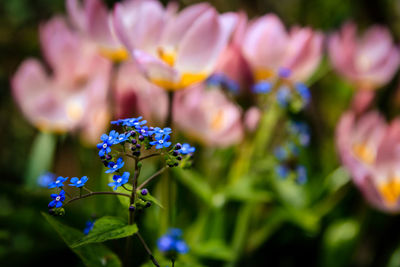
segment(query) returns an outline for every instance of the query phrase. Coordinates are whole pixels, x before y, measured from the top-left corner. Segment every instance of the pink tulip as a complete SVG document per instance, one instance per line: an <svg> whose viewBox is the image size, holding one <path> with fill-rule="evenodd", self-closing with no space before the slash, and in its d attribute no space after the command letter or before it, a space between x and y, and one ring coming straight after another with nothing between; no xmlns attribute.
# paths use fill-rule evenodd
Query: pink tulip
<svg viewBox="0 0 400 267"><path fill-rule="evenodd" d="M315 32L309 28L302 28L294 27L289 34L280 20L276 15L268 14L251 22L245 35L242 48L246 59L250 62L256 82L276 77L282 67L290 70L293 79L304 82L312 75L319 63L321 58L323 37L321 33Z"/></svg>
<svg viewBox="0 0 400 267"><path fill-rule="evenodd" d="M135 20L130 22L124 19L124 6L116 5L113 19L116 32L121 41L132 53L134 58L152 82L165 89L172 90L177 90L202 81L214 70L216 62L222 50L226 46L228 38L232 30L231 23L226 23L225 18L219 16L215 10L208 4L203 3L189 6L177 14L154 8L148 10L148 14L143 12L136 14Z"/></svg>
<svg viewBox="0 0 400 267"><path fill-rule="evenodd" d="M334 67L341 74L361 89L375 89L388 83L398 69L400 57L398 49L394 43L392 38L388 30L381 26L373 26L367 30L361 38L358 38L356 34L356 27L353 23L348 23L342 27L341 33L336 33L332 35L329 41L329 54Z"/></svg>
<svg viewBox="0 0 400 267"><path fill-rule="evenodd" d="M255 107L253 106L246 111L244 118L244 123L246 128L249 132L253 132L257 129L261 116L262 112L261 111L258 107Z"/></svg>
<svg viewBox="0 0 400 267"><path fill-rule="evenodd" d="M115 36L110 14L102 0L83 0L83 6L80 2L80 0L67 0L66 5L70 20L75 27L86 37L97 45L102 55L115 61L121 61L128 58L128 53L126 50Z"/></svg>
<svg viewBox="0 0 400 267"><path fill-rule="evenodd" d="M223 74L228 78L233 81L241 88L249 88L252 83L252 75L250 67L241 50L242 42L246 28L247 24L247 17L245 13L242 12L238 13L229 13L223 14L227 19L229 16L232 21L234 30L231 37L230 41L227 47L224 49L219 58L214 72L217 74Z"/></svg>
<svg viewBox="0 0 400 267"><path fill-rule="evenodd" d="M153 125L162 124L165 122L168 110L168 98L167 94L164 90L149 82L138 69L136 65L133 61L128 61L122 64L118 71L115 85L116 111L116 117L118 118L135 117L142 116Z"/></svg>
<svg viewBox="0 0 400 267"><path fill-rule="evenodd" d="M389 126L377 112L371 112L359 118L352 112L348 112L342 116L338 125L337 134L337 143L340 156L344 165L350 172L354 182L359 188L370 203L377 208L389 212L399 212L400 210L400 150L400 119L393 121Z"/></svg>
<svg viewBox="0 0 400 267"><path fill-rule="evenodd" d="M173 115L175 125L189 136L209 146L227 146L238 143L243 137L243 127L241 121L241 109L228 100L226 96L219 90L208 90L202 85L197 85L186 90L176 93L173 104Z"/></svg>
<svg viewBox="0 0 400 267"><path fill-rule="evenodd" d="M292 71L291 78L297 81L307 81L311 76L314 72L318 66L322 58L323 40L324 39L323 34L319 32L314 32L310 27L303 28L297 27L293 27L290 32L289 38L288 49L284 60L283 67L288 69Z"/></svg>
<svg viewBox="0 0 400 267"><path fill-rule="evenodd" d="M41 130L48 131L62 132L80 129L87 132L92 132L97 128L96 141L105 127L105 124L99 125L98 120L91 120L95 117L93 114L107 113L107 97L110 67L110 63L96 53L96 49L68 28L63 18L55 18L40 27L40 38L44 55L52 70L52 75L47 73L42 63L35 59L29 59L23 62L11 80L14 96L22 111L29 121Z"/></svg>

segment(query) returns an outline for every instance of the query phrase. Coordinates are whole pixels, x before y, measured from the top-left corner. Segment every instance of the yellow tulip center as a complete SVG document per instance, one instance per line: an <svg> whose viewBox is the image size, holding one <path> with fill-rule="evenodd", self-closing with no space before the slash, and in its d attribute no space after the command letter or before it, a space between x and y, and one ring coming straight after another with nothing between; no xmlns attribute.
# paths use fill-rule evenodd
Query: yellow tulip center
<svg viewBox="0 0 400 267"><path fill-rule="evenodd" d="M375 161L375 154L373 150L367 144L363 143L359 144L354 144L352 148L354 153L359 159L365 163L370 165L371 164Z"/></svg>
<svg viewBox="0 0 400 267"><path fill-rule="evenodd" d="M160 47L157 51L159 58L165 62L167 64L172 67L175 65L176 55L176 53L174 52L168 52L164 51L164 49Z"/></svg>
<svg viewBox="0 0 400 267"><path fill-rule="evenodd" d="M100 47L99 50L100 54L105 57L115 62L120 62L124 61L128 59L129 55L128 51L124 48L112 49L104 47Z"/></svg>
<svg viewBox="0 0 400 267"><path fill-rule="evenodd" d="M400 196L400 177L395 177L386 182L379 185L378 189L386 205L390 207L396 205Z"/></svg>
<svg viewBox="0 0 400 267"><path fill-rule="evenodd" d="M261 80L266 80L274 76L275 74L275 72L271 69L267 69L259 68L254 71L254 77L256 82L263 81Z"/></svg>

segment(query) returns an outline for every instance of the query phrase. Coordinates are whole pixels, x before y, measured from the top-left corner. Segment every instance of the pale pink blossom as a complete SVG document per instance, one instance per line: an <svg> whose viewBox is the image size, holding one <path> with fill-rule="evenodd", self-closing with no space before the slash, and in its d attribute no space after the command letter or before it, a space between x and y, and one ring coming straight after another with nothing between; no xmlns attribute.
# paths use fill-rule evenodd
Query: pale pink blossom
<svg viewBox="0 0 400 267"><path fill-rule="evenodd" d="M70 20L75 27L88 39L96 44L102 55L114 61L122 61L128 58L128 53L127 51L116 37L114 31L111 18L112 13L107 8L105 4L100 0L83 0L82 2L79 0L67 0L66 5Z"/></svg>
<svg viewBox="0 0 400 267"><path fill-rule="evenodd" d="M204 85L197 85L186 90L180 91L176 93L173 104L173 116L175 125L188 136L209 146L227 146L235 144L241 141L243 137L243 128L241 120L242 112L240 108L233 103L219 90L207 90Z"/></svg>
<svg viewBox="0 0 400 267"><path fill-rule="evenodd" d="M360 37L357 36L357 27L352 23L348 23L343 26L340 32L333 34L329 41L329 55L335 69L341 74L361 89L375 89L386 84L390 81L397 70L399 65L400 56L398 47L394 43L389 31L385 28L381 26L372 26Z"/></svg>
<svg viewBox="0 0 400 267"><path fill-rule="evenodd" d="M216 62L222 50L226 45L230 34L233 29L231 23L226 23L226 17L220 17L216 10L206 3L201 3L187 7L178 13L160 8L149 8L147 13L143 11L131 16L136 19L128 20L124 18L125 7L121 4L116 5L113 19L116 33L121 41L132 54L134 59L140 66L151 81L165 89L172 90L181 89L202 81L214 70Z"/></svg>
<svg viewBox="0 0 400 267"><path fill-rule="evenodd" d="M266 80L277 76L281 68L289 69L294 80L305 82L313 73L321 60L322 52L323 35L319 32L314 31L310 28L293 27L290 32L286 31L285 27L279 18L273 14L268 14L250 22L244 38L242 49L245 56L252 68L254 76L256 81Z"/></svg>
<svg viewBox="0 0 400 267"><path fill-rule="evenodd" d="M118 118L135 117L142 116L153 125L161 125L165 122L168 110L168 97L166 92L161 88L149 82L143 74L138 68L135 63L131 61L127 61L122 64L119 69L117 74L116 81L114 86L115 98L116 117Z"/></svg>
<svg viewBox="0 0 400 267"><path fill-rule="evenodd" d="M398 118L388 125L378 112L370 112L358 118L354 112L347 112L341 117L337 130L337 146L343 163L352 176L354 182L371 204L377 208L389 212L400 212L400 121Z"/></svg>
<svg viewBox="0 0 400 267"><path fill-rule="evenodd" d="M90 136L97 138L106 127L104 122L96 118L97 114L108 114L107 96L110 70L111 66L109 61L98 55L94 47L68 28L64 19L56 17L40 27L40 37L43 53L53 73L48 73L42 63L35 59L28 59L21 64L11 81L14 97L26 118L34 125L44 131L60 132L73 131L80 129L84 132L97 133Z"/></svg>
<svg viewBox="0 0 400 267"><path fill-rule="evenodd" d="M214 73L218 74L222 74L237 84L241 88L249 88L253 81L251 69L241 50L242 43L247 25L247 18L246 14L242 12L236 13L231 12L221 15L226 17L230 17L234 26L234 30L230 39L228 46L224 49L219 58L215 69Z"/></svg>

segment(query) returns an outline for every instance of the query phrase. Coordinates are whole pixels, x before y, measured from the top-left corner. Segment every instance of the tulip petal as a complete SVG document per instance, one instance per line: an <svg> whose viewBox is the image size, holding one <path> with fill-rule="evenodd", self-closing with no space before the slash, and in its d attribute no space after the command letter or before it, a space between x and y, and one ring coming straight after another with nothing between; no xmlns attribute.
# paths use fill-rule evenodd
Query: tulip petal
<svg viewBox="0 0 400 267"><path fill-rule="evenodd" d="M223 48L227 45L227 41L230 33L225 31L215 10L211 9L200 16L196 22L195 22L182 39L176 61L176 68L182 72L197 73L210 73L213 69L220 54Z"/></svg>

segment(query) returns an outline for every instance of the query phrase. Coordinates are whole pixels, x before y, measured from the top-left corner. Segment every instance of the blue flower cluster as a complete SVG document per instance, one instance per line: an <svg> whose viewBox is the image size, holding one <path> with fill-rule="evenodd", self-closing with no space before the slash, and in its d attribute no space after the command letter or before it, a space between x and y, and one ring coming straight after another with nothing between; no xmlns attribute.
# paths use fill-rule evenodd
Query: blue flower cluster
<svg viewBox="0 0 400 267"><path fill-rule="evenodd" d="M252 90L254 93L261 94L266 94L270 93L274 90L276 100L281 107L285 108L290 107L296 111L300 110L306 106L310 103L311 96L310 92L308 88L305 84L297 82L293 82L290 80L291 72L288 68L280 68L276 76L267 80L263 80L253 85ZM275 90L274 87L277 83L279 86Z"/></svg>
<svg viewBox="0 0 400 267"><path fill-rule="evenodd" d="M293 174L299 184L304 184L307 180L307 172L306 168L302 165L298 163L298 160L300 151L300 147L304 147L309 145L310 140L310 136L308 127L305 123L299 122L290 122L288 125L288 129L289 135L288 140L282 145L276 148L275 149L274 154L279 164L275 167L275 171L278 176L282 178L287 178L291 174Z"/></svg>
<svg viewBox="0 0 400 267"><path fill-rule="evenodd" d="M49 189L55 188L59 188L60 190L59 194L51 194L51 198L53 199L48 205L49 208L61 208L65 199L65 191L63 190L64 184L68 179L68 177L64 177L60 176L57 179L47 185ZM69 186L80 188L84 186L88 180L87 176L83 176L81 179L74 177L70 179L70 183Z"/></svg>
<svg viewBox="0 0 400 267"><path fill-rule="evenodd" d="M221 87L228 90L228 91L238 95L239 92L239 88L240 88L239 84L232 79L230 78L226 75L222 73L215 73L208 77L207 81L206 79L206 84L209 86L214 86Z"/></svg>
<svg viewBox="0 0 400 267"><path fill-rule="evenodd" d="M176 228L172 228L164 235L158 239L157 243L158 249L162 252L174 257L178 254L184 254L188 252L189 248L186 243L182 238L182 233L181 229Z"/></svg>
<svg viewBox="0 0 400 267"><path fill-rule="evenodd" d="M117 154L112 154L112 145L121 144L124 150L129 149L134 157L139 157L146 150L155 149L154 153L162 154L166 156L167 165L170 167L178 166L181 159L183 167L186 165L188 160L183 160L183 156L188 155L189 159L195 150L196 149L187 144L182 147L179 143L172 147L171 137L170 135L172 132L171 128L149 127L146 120L141 117L136 118L119 119L110 123L113 125L122 127L124 132L120 134L117 131L113 130L108 134L104 134L100 137L102 142L97 145L99 151L99 155L102 159L103 163L108 169L105 173L116 173L113 177L113 182L109 183L109 186L113 187L114 190L128 182L129 177L129 173L127 172L120 174L119 173L124 165L123 159Z"/></svg>

